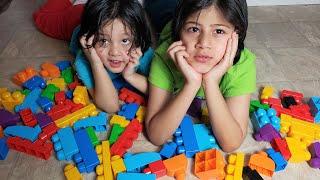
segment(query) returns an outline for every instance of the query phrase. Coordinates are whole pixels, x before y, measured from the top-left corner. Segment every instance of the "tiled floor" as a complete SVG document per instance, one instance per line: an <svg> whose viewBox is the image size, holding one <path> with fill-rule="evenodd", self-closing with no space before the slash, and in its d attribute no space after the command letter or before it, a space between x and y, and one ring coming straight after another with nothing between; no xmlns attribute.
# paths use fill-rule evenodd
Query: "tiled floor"
<svg viewBox="0 0 320 180"><path fill-rule="evenodd" d="M278 90L286 88L303 92L306 98L315 95L320 95L320 5L314 5L310 6L288 6L266 7L249 7L249 22L250 22L246 44L257 56L257 86L260 87L271 84ZM35 67L39 67L42 62L47 61L53 62L64 59L73 59L68 51L67 42L56 40L48 37L37 31L32 22L31 15L43 0L14 0L7 11L0 15L0 87L7 87L12 90L18 88L10 80L12 75L28 65ZM63 168L66 162L60 162L53 156L47 161L37 159L11 150L6 160L0 162L0 175L1 179L64 179L63 172ZM290 163L285 171L275 173L272 179L320 179L320 169L311 169L307 163L294 164ZM251 137L252 131L250 127L244 143L239 150L248 154L269 147L268 143L257 142ZM134 144L132 152L154 151L158 151L160 148L151 145L142 134ZM189 162L188 179L195 179L191 172L191 164ZM94 179L95 174L84 175L86 179ZM251 96L256 99L258 92ZM172 179L165 176L163 179Z"/></svg>

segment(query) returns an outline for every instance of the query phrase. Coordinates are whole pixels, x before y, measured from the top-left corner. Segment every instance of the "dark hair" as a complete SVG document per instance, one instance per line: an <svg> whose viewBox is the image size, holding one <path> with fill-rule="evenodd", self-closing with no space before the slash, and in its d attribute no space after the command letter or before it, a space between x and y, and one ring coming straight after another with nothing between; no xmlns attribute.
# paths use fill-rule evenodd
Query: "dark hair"
<svg viewBox="0 0 320 180"><path fill-rule="evenodd" d="M104 25L118 18L122 21L126 28L128 27L133 36L133 47L141 47L142 52L145 52L151 45L151 32L148 25L146 15L142 6L137 0L90 0L85 4L84 12L82 16L81 25L78 38L79 38L85 34L87 34L87 39L93 35L95 35L95 37L99 37L99 32ZM98 39L99 38L95 38L93 45L97 43Z"/></svg>
<svg viewBox="0 0 320 180"><path fill-rule="evenodd" d="M235 29L239 35L238 48L234 61L234 65L238 62L241 52L244 48L244 42L248 26L248 20L247 5L246 0L180 0L176 9L176 12L173 18L172 25L172 37L174 41L180 40L180 34L182 27L183 29L184 24L188 17L194 13L204 9L208 8L213 5L219 9L223 15L226 20L235 26Z"/></svg>

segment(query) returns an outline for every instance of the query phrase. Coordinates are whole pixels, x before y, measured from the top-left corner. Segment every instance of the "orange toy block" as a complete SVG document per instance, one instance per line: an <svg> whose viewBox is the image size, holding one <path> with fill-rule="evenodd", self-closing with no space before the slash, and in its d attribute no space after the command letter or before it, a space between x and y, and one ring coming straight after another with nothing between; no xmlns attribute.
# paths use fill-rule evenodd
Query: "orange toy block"
<svg viewBox="0 0 320 180"><path fill-rule="evenodd" d="M290 149L291 156L288 162L294 163L298 163L310 160L311 159L311 155L306 146L298 140L294 138L290 137L287 137L285 138L288 145L289 151Z"/></svg>
<svg viewBox="0 0 320 180"><path fill-rule="evenodd" d="M272 177L273 174L275 169L275 165L274 161L270 158L268 156L266 152L262 151L259 152L250 156L249 163L248 162L249 167L253 170L255 169L258 172L267 176Z"/></svg>
<svg viewBox="0 0 320 180"><path fill-rule="evenodd" d="M25 82L34 76L38 74L36 70L31 67L27 67L27 68L21 71L14 75L12 81L13 79L13 81L16 85L20 86Z"/></svg>
<svg viewBox="0 0 320 180"><path fill-rule="evenodd" d="M272 86L265 86L262 91L260 98L261 99L267 99L271 97L272 97L274 90Z"/></svg>
<svg viewBox="0 0 320 180"><path fill-rule="evenodd" d="M114 179L113 174L111 167L111 161L110 146L109 141L102 141L102 144L96 146L96 152L98 156L100 163L101 164L96 167L97 178L95 179L100 180L112 180Z"/></svg>
<svg viewBox="0 0 320 180"><path fill-rule="evenodd" d="M194 172L197 177L204 180L213 179L224 179L225 175L224 169L225 165L224 159L221 153L221 152L216 149L210 149L196 154L195 159Z"/></svg>
<svg viewBox="0 0 320 180"><path fill-rule="evenodd" d="M242 174L244 162L244 153L238 153L234 154L230 154L228 158L227 173L225 180L241 180L242 178Z"/></svg>
<svg viewBox="0 0 320 180"><path fill-rule="evenodd" d="M76 166L75 168L75 166L71 164L67 164L64 169L64 174L67 180L81 180L83 179L82 176L78 170Z"/></svg>
<svg viewBox="0 0 320 180"><path fill-rule="evenodd" d="M6 89L8 88L0 88L0 107L2 107L2 105L1 94L9 90Z"/></svg>
<svg viewBox="0 0 320 180"><path fill-rule="evenodd" d="M136 119L138 119L141 124L143 122L145 117L146 107L142 106L141 105L136 113Z"/></svg>
<svg viewBox="0 0 320 180"><path fill-rule="evenodd" d="M86 87L82 86L77 86L74 91L73 94L73 102L77 104L83 104L84 106L90 103L89 98L88 92Z"/></svg>
<svg viewBox="0 0 320 180"><path fill-rule="evenodd" d="M64 91L66 88L66 84L64 78L54 78L52 79L47 81L47 85L52 84L53 84L61 90L59 91Z"/></svg>
<svg viewBox="0 0 320 180"><path fill-rule="evenodd" d="M46 78L56 78L60 77L60 72L59 68L55 65L51 63L46 62L41 65L41 69L42 69L40 72L41 76L45 77Z"/></svg>
<svg viewBox="0 0 320 180"><path fill-rule="evenodd" d="M0 138L3 138L4 136L3 129L1 125L0 127Z"/></svg>
<svg viewBox="0 0 320 180"><path fill-rule="evenodd" d="M187 168L188 162L186 157L184 153L179 155L178 155L171 158L163 161L164 165L165 166L167 171L167 175L173 177L177 180L184 180L186 176L186 174L185 172Z"/></svg>
<svg viewBox="0 0 320 180"><path fill-rule="evenodd" d="M127 120L126 121L125 117L118 115L113 115L112 118L111 117L109 124L110 122L110 125L118 124L122 127L125 128L123 127L129 126L127 125L131 122Z"/></svg>
<svg viewBox="0 0 320 180"><path fill-rule="evenodd" d="M144 105L145 103L145 101L143 97L136 93L126 88L122 88L120 91L119 95L119 99L127 103L136 103L140 105Z"/></svg>
<svg viewBox="0 0 320 180"><path fill-rule="evenodd" d="M16 91L12 93L11 93L8 91L4 91L0 92L0 100L3 107L7 110L11 112L15 112L14 111L15 106L20 104L24 101L25 95L20 92L21 91Z"/></svg>

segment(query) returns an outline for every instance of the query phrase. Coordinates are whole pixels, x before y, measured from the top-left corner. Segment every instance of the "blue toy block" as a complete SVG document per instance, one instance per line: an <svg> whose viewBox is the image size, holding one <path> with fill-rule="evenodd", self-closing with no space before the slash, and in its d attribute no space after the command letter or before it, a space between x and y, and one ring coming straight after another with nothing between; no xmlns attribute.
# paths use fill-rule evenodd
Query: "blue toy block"
<svg viewBox="0 0 320 180"><path fill-rule="evenodd" d="M38 136L41 132L41 129L39 125L38 125L33 128L28 126L11 126L7 127L4 131L4 135L7 136L16 136L20 137L24 139L27 139L33 142L36 140L37 140Z"/></svg>
<svg viewBox="0 0 320 180"><path fill-rule="evenodd" d="M193 124L192 120L190 116L184 116L184 117L179 127L176 131L174 135L175 135L175 143L178 145L177 149L177 153L180 154L184 152L185 152L186 156L189 158L193 157L198 151L199 153L199 149L195 133L193 128Z"/></svg>
<svg viewBox="0 0 320 180"><path fill-rule="evenodd" d="M6 142L7 140L7 138L0 138L0 160L5 160L7 156L9 149Z"/></svg>
<svg viewBox="0 0 320 180"><path fill-rule="evenodd" d="M56 155L58 160L71 160L73 155L79 152L79 150L74 136L73 131L70 127L66 127L66 128L59 129L56 134L53 135L51 139L54 145L54 150L56 151Z"/></svg>
<svg viewBox="0 0 320 180"><path fill-rule="evenodd" d="M84 170L88 173L93 172L98 164L100 164L97 154L85 129L81 129L77 131L74 134L77 144L79 148L79 153L75 155L74 160L75 161L80 172L80 173L85 172L82 170Z"/></svg>
<svg viewBox="0 0 320 180"><path fill-rule="evenodd" d="M126 171L129 172L141 172L144 167L145 169L145 166L151 163L162 159L159 153L153 152L142 152L144 153L140 153L133 155L129 153L126 153L123 160L126 167Z"/></svg>
<svg viewBox="0 0 320 180"><path fill-rule="evenodd" d="M271 108L270 107L267 111L263 109L259 108L258 110L252 113L251 121L254 128L255 132L257 132L265 125L269 123L279 132L280 128L280 121L279 117L276 116L277 113L275 109Z"/></svg>
<svg viewBox="0 0 320 180"><path fill-rule="evenodd" d="M40 97L41 91L41 89L40 88L36 88L30 92L25 98L23 103L19 105L15 106L15 112L18 112L24 109L30 108L33 113L36 114L40 108L38 104L37 105L36 100Z"/></svg>
<svg viewBox="0 0 320 180"><path fill-rule="evenodd" d="M39 97L36 102L37 102L38 105L42 108L44 112L46 112L50 111L53 106L54 105L52 101L51 101L46 97Z"/></svg>
<svg viewBox="0 0 320 180"><path fill-rule="evenodd" d="M168 158L168 159L174 156L177 148L177 144L173 142L169 142L169 143L164 144L160 152L158 153L163 157Z"/></svg>
<svg viewBox="0 0 320 180"><path fill-rule="evenodd" d="M284 170L287 165L287 161L284 158L280 153L281 152L275 152L274 149L270 148L266 150L266 152L270 158L274 161L276 166L275 171L276 172L282 170Z"/></svg>
<svg viewBox="0 0 320 180"><path fill-rule="evenodd" d="M69 90L65 92L66 98L71 99L73 99L73 91L71 90Z"/></svg>
<svg viewBox="0 0 320 180"><path fill-rule="evenodd" d="M74 123L73 127L75 131L79 130L81 128L85 128L91 126L93 127L95 131L99 132L106 131L107 119L108 121L107 117L108 117L107 113L104 112L100 112L97 116L89 117L78 121Z"/></svg>
<svg viewBox="0 0 320 180"><path fill-rule="evenodd" d="M55 64L59 69L61 72L69 67L71 67L71 62L68 60L62 60L64 61L60 61Z"/></svg>
<svg viewBox="0 0 320 180"><path fill-rule="evenodd" d="M44 79L41 77L37 75L35 76L34 76L25 82L24 82L22 86L25 88L30 89L28 90L32 90L38 87L39 88L44 89L46 87L46 83Z"/></svg>
<svg viewBox="0 0 320 180"><path fill-rule="evenodd" d="M315 123L320 123L320 97L318 96L315 96L311 97L308 104L309 104L311 113L312 113L312 115L314 118Z"/></svg>
<svg viewBox="0 0 320 180"><path fill-rule="evenodd" d="M205 124L194 124L193 126L196 137L196 138L198 145L200 151L204 151L210 149L216 148L217 149L221 149L217 143L215 138L212 134L211 128L210 130Z"/></svg>
<svg viewBox="0 0 320 180"><path fill-rule="evenodd" d="M129 103L131 104L126 104L122 105L121 109L118 113L118 115L123 116L128 120L131 120L135 118L136 113L139 108L139 105L135 103Z"/></svg>
<svg viewBox="0 0 320 180"><path fill-rule="evenodd" d="M156 180L156 176L155 174L151 174L137 173L124 173L122 172L117 174L117 180L134 180L132 179L139 180Z"/></svg>

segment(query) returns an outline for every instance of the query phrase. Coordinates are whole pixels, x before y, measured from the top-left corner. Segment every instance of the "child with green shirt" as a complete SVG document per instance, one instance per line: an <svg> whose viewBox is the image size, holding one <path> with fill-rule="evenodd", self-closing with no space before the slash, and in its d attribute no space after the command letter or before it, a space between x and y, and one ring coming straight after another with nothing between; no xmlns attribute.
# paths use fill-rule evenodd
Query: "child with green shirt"
<svg viewBox="0 0 320 180"><path fill-rule="evenodd" d="M238 148L244 140L247 131L250 94L256 90L256 77L255 56L248 49L244 48L244 42L248 25L247 5L245 0L181 0L178 4L171 22L166 25L160 35L159 42L161 42L155 52L149 76L149 94L148 109L145 122L147 133L151 142L158 146L166 142L178 127L192 102L195 97L201 98L206 100L212 130L219 144L224 151L229 152ZM168 4L176 1L162 2L164 4ZM154 11L146 10L149 13ZM150 15L151 18L156 15Z"/></svg>

